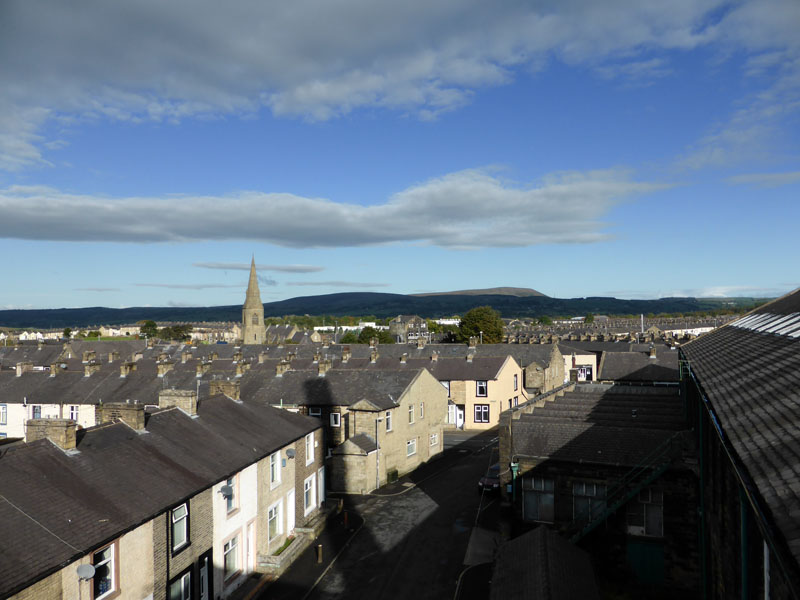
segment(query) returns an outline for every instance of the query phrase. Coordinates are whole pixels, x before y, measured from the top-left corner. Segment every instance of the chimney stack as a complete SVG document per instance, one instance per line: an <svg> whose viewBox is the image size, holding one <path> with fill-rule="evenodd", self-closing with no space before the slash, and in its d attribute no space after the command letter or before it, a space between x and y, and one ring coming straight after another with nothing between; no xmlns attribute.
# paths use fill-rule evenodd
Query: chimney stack
<svg viewBox="0 0 800 600"><path fill-rule="evenodd" d="M189 361L192 357L192 353L188 350L184 350L181 354L181 363L184 364Z"/></svg>
<svg viewBox="0 0 800 600"><path fill-rule="evenodd" d="M206 362L200 361L196 366L196 377L201 377L207 373L208 373L211 368L211 362Z"/></svg>
<svg viewBox="0 0 800 600"><path fill-rule="evenodd" d="M37 440L46 438L59 447L64 450L71 450L76 448L76 421L68 419L31 419L26 421L26 441L30 443Z"/></svg>
<svg viewBox="0 0 800 600"><path fill-rule="evenodd" d="M196 390L186 390L166 389L159 392L158 401L159 408L164 408L175 407L179 408L190 415L197 415L198 398Z"/></svg>
<svg viewBox="0 0 800 600"><path fill-rule="evenodd" d="M466 361L469 363L473 363L474 353L470 352L471 353L468 353L466 357Z"/></svg>
<svg viewBox="0 0 800 600"><path fill-rule="evenodd" d="M329 358L319 360L318 365L318 376L324 376L331 368L332 362Z"/></svg>
<svg viewBox="0 0 800 600"><path fill-rule="evenodd" d="M227 380L213 380L209 382L210 386L209 392L211 396L218 394L222 394L237 401L240 400L240 384L239 380L235 380L231 381Z"/></svg>
<svg viewBox="0 0 800 600"><path fill-rule="evenodd" d="M83 352L82 357L82 362L84 363L88 363L95 360L96 356L96 352L93 350L88 350Z"/></svg>
<svg viewBox="0 0 800 600"><path fill-rule="evenodd" d="M108 363L112 363L119 360L120 356L118 351L113 351L109 353L108 358Z"/></svg>
<svg viewBox="0 0 800 600"><path fill-rule="evenodd" d="M478 344L478 339L480 339L476 336L470 336L469 341L469 348L476 348Z"/></svg>
<svg viewBox="0 0 800 600"><path fill-rule="evenodd" d="M403 353L400 358L400 362L401 364L405 364L407 363L408 355L407 353Z"/></svg>
<svg viewBox="0 0 800 600"><path fill-rule="evenodd" d="M370 348L376 348L378 345L378 338L374 337L372 337L371 339L370 337L369 344Z"/></svg>
<svg viewBox="0 0 800 600"><path fill-rule="evenodd" d="M438 360L439 353L435 351L431 354L431 361L433 362L437 362Z"/></svg>
<svg viewBox="0 0 800 600"><path fill-rule="evenodd" d="M120 365L120 377L126 377L132 373L132 372L137 370L137 366L135 362L126 362Z"/></svg>
<svg viewBox="0 0 800 600"><path fill-rule="evenodd" d="M157 363L157 377L164 377L169 371L173 369L174 363L166 361Z"/></svg>
<svg viewBox="0 0 800 600"><path fill-rule="evenodd" d="M342 351L342 361L343 363L347 363L351 357L352 355L350 346L349 345L347 346L343 346Z"/></svg>
<svg viewBox="0 0 800 600"><path fill-rule="evenodd" d="M94 373L100 371L101 367L101 364L93 361L84 365L84 377L90 377Z"/></svg>
<svg viewBox="0 0 800 600"><path fill-rule="evenodd" d="M265 352L260 352L258 356L258 360L259 364L263 364L268 358L268 354Z"/></svg>
<svg viewBox="0 0 800 600"><path fill-rule="evenodd" d="M16 365L16 377L21 377L23 373L29 372L33 370L33 362L17 362Z"/></svg>
<svg viewBox="0 0 800 600"><path fill-rule="evenodd" d="M649 356L652 360L657 358L656 353L656 349L654 344L651 344L650 347L649 352Z"/></svg>
<svg viewBox="0 0 800 600"><path fill-rule="evenodd" d="M417 338L417 348L422 350L425 346L426 342L424 337L421 336Z"/></svg>
<svg viewBox="0 0 800 600"><path fill-rule="evenodd" d="M135 430L143 430L145 426L145 418L144 405L136 402L125 401L127 402L100 403L95 408L95 419L98 424L110 423L117 421L122 421Z"/></svg>
<svg viewBox="0 0 800 600"><path fill-rule="evenodd" d="M287 360L283 359L276 366L276 375L281 376L285 373L290 370L290 364Z"/></svg>
<svg viewBox="0 0 800 600"><path fill-rule="evenodd" d="M370 353L370 362L372 363L376 363L379 356L378 351L376 347L372 347L372 349Z"/></svg>

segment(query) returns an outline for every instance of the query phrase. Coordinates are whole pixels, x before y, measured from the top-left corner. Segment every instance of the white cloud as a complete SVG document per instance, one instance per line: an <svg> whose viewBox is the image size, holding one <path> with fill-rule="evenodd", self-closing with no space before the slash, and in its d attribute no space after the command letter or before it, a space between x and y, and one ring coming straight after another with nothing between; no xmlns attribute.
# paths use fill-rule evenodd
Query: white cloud
<svg viewBox="0 0 800 600"><path fill-rule="evenodd" d="M800 170L795 172L773 173L758 173L737 175L726 179L727 183L738 185L744 184L753 185L761 187L777 187L800 182Z"/></svg>
<svg viewBox="0 0 800 600"><path fill-rule="evenodd" d="M341 247L413 242L455 248L518 246L559 243L590 243L609 239L604 220L610 209L627 199L666 189L669 185L633 181L625 170L556 173L536 185L519 185L501 180L486 171L468 170L433 179L397 193L382 204L364 206L282 193L243 192L222 197L204 196L137 197L117 198L70 194L46 187L13 186L0 191L0 238L63 241L130 242L183 242L207 240L250 240L290 247Z"/></svg>
<svg viewBox="0 0 800 600"><path fill-rule="evenodd" d="M155 283L134 283L133 285L137 287L148 287L172 289L195 290L211 289L230 288L242 288L241 284L237 285L227 284L177 284Z"/></svg>
<svg viewBox="0 0 800 600"><path fill-rule="evenodd" d="M373 288L390 287L391 284L383 283L367 283L343 281L309 281L307 282L287 282L286 286L307 287L327 287L350 288L357 288L361 289L366 288Z"/></svg>
<svg viewBox="0 0 800 600"><path fill-rule="evenodd" d="M479 87L506 83L514 78L517 69L537 70L554 58L572 65L608 66L608 72L633 76L664 74L665 67L657 59L636 57L660 49L688 49L718 41L761 49L789 43L792 0L769 3L774 16L758 19L755 32L744 26L746 17L713 20L723 0L609 0L599 3L580 0L533 3L521 0L488 3L481 0L413 0L381 4L368 0L343 0L335 3L307 0L279 3L244 0L233 5L207 0L141 0L112 8L100 0L85 0L79 7L56 0L6 0L0 28L1 85L0 168L17 169L43 162L39 145L62 141L41 139L43 124L98 118L131 121L175 121L194 116L250 113L265 107L279 115L297 115L312 119L327 119L364 107L388 108L431 118L465 104ZM732 13L745 13L745 7L737 6Z"/></svg>

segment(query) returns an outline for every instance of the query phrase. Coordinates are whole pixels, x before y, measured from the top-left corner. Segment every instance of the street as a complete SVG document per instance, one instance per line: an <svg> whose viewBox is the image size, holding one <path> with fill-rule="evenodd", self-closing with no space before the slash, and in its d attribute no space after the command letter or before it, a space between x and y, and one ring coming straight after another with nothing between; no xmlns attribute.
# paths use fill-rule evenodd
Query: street
<svg viewBox="0 0 800 600"><path fill-rule="evenodd" d="M345 509L363 523L326 573L320 573L321 578L310 594L280 579L263 591L262 598L307 598L316 600L353 599L386 600L398 598L431 599L453 598L469 547L471 557L491 556L495 543L490 532L496 531L498 503L496 495L479 493L477 483L489 465L497 460L496 429L485 432L445 432L445 455L391 485L382 488L372 495L344 497ZM471 545L470 537L477 525L479 529Z"/></svg>

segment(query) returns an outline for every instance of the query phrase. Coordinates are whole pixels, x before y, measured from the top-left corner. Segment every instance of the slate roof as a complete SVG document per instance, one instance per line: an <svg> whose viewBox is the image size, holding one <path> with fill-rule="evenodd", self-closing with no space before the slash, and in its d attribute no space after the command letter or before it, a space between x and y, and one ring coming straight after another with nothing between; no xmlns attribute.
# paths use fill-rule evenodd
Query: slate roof
<svg viewBox="0 0 800 600"><path fill-rule="evenodd" d="M782 532L796 561L800 562L800 290L797 290L683 346L682 353L689 362L691 370L714 411L717 421L735 456L756 487L778 529Z"/></svg>
<svg viewBox="0 0 800 600"><path fill-rule="evenodd" d="M60 343L56 344L45 344L40 349L37 344L24 344L18 347L8 346L0 346L0 371L6 369L14 369L17 363L24 362L31 362L37 366L48 366L57 360L62 351L63 346Z"/></svg>
<svg viewBox="0 0 800 600"><path fill-rule="evenodd" d="M85 430L78 438L77 452L66 453L46 439L10 448L0 453L0 572L0 597L6 597L201 491L321 426L318 420L271 407L247 405L218 396L200 402L196 419L177 409L168 409L149 416L145 435L121 423L107 424Z"/></svg>
<svg viewBox="0 0 800 600"><path fill-rule="evenodd" d="M584 384L529 413L522 413L519 419L512 419L512 455L541 457L570 462L588 462L610 465L635 466L662 444L684 429L683 404L677 389L593 384Z"/></svg>
<svg viewBox="0 0 800 600"><path fill-rule="evenodd" d="M491 584L490 600L526 600L530 599L571 600L578 598L585 600L599 600L599 595L589 555L546 527L539 527L501 545L496 555Z"/></svg>
<svg viewBox="0 0 800 600"><path fill-rule="evenodd" d="M663 348L658 348L656 358L650 358L649 352L603 352L598 370L599 371L597 379L601 380L623 382L636 382L645 383L658 382L679 383L679 359L677 350L668 350Z"/></svg>
<svg viewBox="0 0 800 600"><path fill-rule="evenodd" d="M351 455L353 454L366 455L375 450L376 446L374 437L368 435L363 433L359 433L349 438L344 442L333 449L332 453L336 455Z"/></svg>

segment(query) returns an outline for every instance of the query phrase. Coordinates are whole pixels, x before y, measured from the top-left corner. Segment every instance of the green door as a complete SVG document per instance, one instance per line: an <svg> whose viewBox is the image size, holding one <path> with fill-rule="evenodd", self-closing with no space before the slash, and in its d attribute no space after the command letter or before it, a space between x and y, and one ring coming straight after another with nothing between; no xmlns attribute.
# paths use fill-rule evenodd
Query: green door
<svg viewBox="0 0 800 600"><path fill-rule="evenodd" d="M639 581L644 584L651 585L659 585L663 584L664 578L664 553L663 542L655 542L640 540L629 540L627 544L627 561L629 566Z"/></svg>

